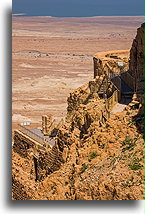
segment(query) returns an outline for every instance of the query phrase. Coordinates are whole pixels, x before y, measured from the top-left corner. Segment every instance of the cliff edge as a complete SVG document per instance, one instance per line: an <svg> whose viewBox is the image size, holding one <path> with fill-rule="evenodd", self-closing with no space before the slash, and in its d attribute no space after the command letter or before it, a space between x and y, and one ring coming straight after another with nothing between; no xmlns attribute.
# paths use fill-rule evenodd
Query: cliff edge
<svg viewBox="0 0 145 214"><path fill-rule="evenodd" d="M103 62L99 59L100 67L99 72L95 70L95 78L88 83L71 93L68 99L68 111L65 124L60 127L57 133L56 140L57 148L61 157L58 161L60 164L56 171L52 172L41 180L36 182L35 177L34 163L32 155L33 151L30 149L26 158L13 151L13 165L12 169L13 179L13 199L16 200L143 200L144 177L143 166L143 147L144 143L143 136L143 50L143 25L137 30L137 35L132 45L130 52L130 58L128 66L125 58L125 68L129 68L127 72L135 79L135 84L126 96L133 94L132 98L122 111L112 114L111 111L112 106L119 102L120 90L115 78L114 82L107 76L114 74L111 69L102 74L103 68ZM47 161L44 161L46 156L43 156L39 165L46 171L47 167ZM109 65L112 66L112 56ZM116 65L115 60L115 71L117 74ZM123 83L127 88L126 83Z"/></svg>

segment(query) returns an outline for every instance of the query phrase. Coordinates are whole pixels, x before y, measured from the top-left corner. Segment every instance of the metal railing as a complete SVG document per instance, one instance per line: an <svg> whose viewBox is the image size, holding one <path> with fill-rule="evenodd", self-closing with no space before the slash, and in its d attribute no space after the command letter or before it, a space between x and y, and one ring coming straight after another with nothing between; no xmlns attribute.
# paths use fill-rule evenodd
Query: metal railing
<svg viewBox="0 0 145 214"><path fill-rule="evenodd" d="M102 111L102 115L101 119L104 124L104 117L106 121L110 116L110 113L114 105L120 101L121 95L121 79L115 79L113 82L113 78L118 78L116 77L120 78L120 73L115 72L112 70L110 68L106 63L105 66L103 68L103 74L105 74L106 82L107 85L106 86L107 88L108 82L107 84L108 80L109 80L113 86L114 87L114 91L112 95L108 98L105 100L105 104L103 109Z"/></svg>
<svg viewBox="0 0 145 214"><path fill-rule="evenodd" d="M135 86L136 88L135 83L136 82L134 77L131 75L130 75L128 71L124 71L126 72L121 72L120 75L123 80L130 88L135 90Z"/></svg>
<svg viewBox="0 0 145 214"><path fill-rule="evenodd" d="M105 117L106 121L110 116L110 113L114 105L120 101L121 97L121 89L122 91L121 84L121 79L131 88L135 90L136 90L136 86L135 79L134 77L130 75L128 71L121 71L120 69L120 72L114 72L107 63L106 63L101 70L103 71L101 72L97 72L98 76L100 77L100 76L105 74L107 81L109 80L113 86L114 87L114 91L112 95L108 98L105 100L105 104L102 113L102 121L103 123Z"/></svg>
<svg viewBox="0 0 145 214"><path fill-rule="evenodd" d="M23 126L19 125L18 125L20 129L18 130L30 138L37 142L43 146L46 145L46 144L51 146L52 147L54 146L55 142L54 140L48 137L43 136L43 137L40 136L30 130Z"/></svg>
<svg viewBox="0 0 145 214"><path fill-rule="evenodd" d="M29 137L42 145L44 145L44 138L36 134L30 130L23 126L19 125L19 128L21 129L19 129L21 132Z"/></svg>
<svg viewBox="0 0 145 214"><path fill-rule="evenodd" d="M117 102L118 104L119 99L119 95L118 92L119 94L118 90L115 90L112 95L113 96L111 96L106 100L105 105L107 109L111 111L113 107Z"/></svg>

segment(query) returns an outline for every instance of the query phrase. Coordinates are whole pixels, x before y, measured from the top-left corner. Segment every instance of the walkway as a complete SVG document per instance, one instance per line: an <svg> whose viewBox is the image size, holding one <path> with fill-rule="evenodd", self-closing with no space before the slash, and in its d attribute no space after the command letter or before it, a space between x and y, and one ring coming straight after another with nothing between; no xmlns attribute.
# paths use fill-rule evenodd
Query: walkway
<svg viewBox="0 0 145 214"><path fill-rule="evenodd" d="M43 134L41 129L27 129L23 126L22 125L19 131L23 133L23 134L27 136L31 139L37 142L43 146L44 145L49 144L52 148L55 144L55 140L51 138L48 136L46 136Z"/></svg>
<svg viewBox="0 0 145 214"><path fill-rule="evenodd" d="M131 99L127 99L129 100L126 100L126 104L122 99L120 102L121 103L118 103L115 105L110 113L113 114L117 113L118 112L122 112L125 108L131 101Z"/></svg>
<svg viewBox="0 0 145 214"><path fill-rule="evenodd" d="M55 143L55 140L51 138L48 136L44 136L44 134L43 134L41 129L31 129L30 131L34 133L36 135L42 138L43 139L43 143L45 138L45 142L49 143L51 147L53 147Z"/></svg>

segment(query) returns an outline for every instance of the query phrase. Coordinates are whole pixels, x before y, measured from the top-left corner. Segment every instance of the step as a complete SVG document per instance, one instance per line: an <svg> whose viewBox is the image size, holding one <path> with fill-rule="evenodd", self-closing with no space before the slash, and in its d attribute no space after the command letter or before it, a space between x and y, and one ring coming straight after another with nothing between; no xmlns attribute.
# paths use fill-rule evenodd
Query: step
<svg viewBox="0 0 145 214"><path fill-rule="evenodd" d="M130 100L132 99L132 96L122 96L121 98L127 99Z"/></svg>
<svg viewBox="0 0 145 214"><path fill-rule="evenodd" d="M122 94L134 94L134 91L122 91Z"/></svg>
<svg viewBox="0 0 145 214"><path fill-rule="evenodd" d="M127 93L121 93L122 96L133 96L135 94Z"/></svg>

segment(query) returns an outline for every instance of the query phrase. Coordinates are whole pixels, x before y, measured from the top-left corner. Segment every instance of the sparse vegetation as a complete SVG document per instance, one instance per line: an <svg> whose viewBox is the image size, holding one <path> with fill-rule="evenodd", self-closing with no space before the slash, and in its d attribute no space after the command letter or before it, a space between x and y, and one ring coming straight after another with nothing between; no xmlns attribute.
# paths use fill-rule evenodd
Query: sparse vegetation
<svg viewBox="0 0 145 214"><path fill-rule="evenodd" d="M113 165L114 165L116 161L120 159L120 156L118 156L114 157L111 161L109 166L108 167L108 168Z"/></svg>
<svg viewBox="0 0 145 214"><path fill-rule="evenodd" d="M129 124L136 125L136 121L129 120L131 121L128 122L128 126Z"/></svg>
<svg viewBox="0 0 145 214"><path fill-rule="evenodd" d="M102 144L101 147L103 150L105 146L105 144Z"/></svg>
<svg viewBox="0 0 145 214"><path fill-rule="evenodd" d="M84 163L81 168L80 171L82 174L88 167L88 165Z"/></svg>
<svg viewBox="0 0 145 214"><path fill-rule="evenodd" d="M137 138L133 139L127 138L121 143L122 145L120 146L125 148L122 149L122 152L124 152L128 150L130 151L133 150L136 144L135 143L137 140Z"/></svg>
<svg viewBox="0 0 145 214"><path fill-rule="evenodd" d="M129 168L133 170L137 170L141 168L142 167L143 167L139 162L143 159L140 158L133 158L132 162L131 162L128 164Z"/></svg>
<svg viewBox="0 0 145 214"><path fill-rule="evenodd" d="M128 111L127 110L126 115L130 115L130 112Z"/></svg>
<svg viewBox="0 0 145 214"><path fill-rule="evenodd" d="M59 126L54 146L50 149L36 145L36 148L24 148L28 150L27 169L25 162L26 158L21 157L21 146L19 146L21 139L16 135L14 139L14 149L16 144L18 150L14 151L13 158L13 164L12 168L13 172L13 194L14 200L20 200L24 199L29 200L28 197L33 200L141 200L143 197L143 132L140 131L139 122L143 126L143 121L140 114L141 108L137 116L138 111L129 107L137 102L130 102L131 94L129 89L129 94L122 93L127 91L127 84L124 89L122 84L121 100L127 104L127 99L130 105L122 106L122 102L116 105L117 99L106 102L111 95L116 90L111 82L113 76L113 72L110 73L109 70L119 73L117 60L104 61L101 53L101 59L97 58L94 62L94 76L97 74L96 78L73 92L71 92L68 101L67 115L61 115L66 118L63 125ZM63 65L69 54L69 65L75 62L75 57L79 62L79 56L77 53L73 54L71 49L71 53L64 53ZM62 81L61 86L57 85L57 91L64 90L69 86L71 90L70 77L69 75L69 82ZM43 122L42 129L44 136L49 124ZM42 92L48 96L50 92L59 96L61 95L51 88L48 93ZM134 77L139 74L130 70L130 74ZM34 179L41 176L43 179L36 183ZM37 170L33 169L32 175L29 175L29 170L35 166ZM104 95L104 99L100 99L99 91ZM122 57L116 56L120 60L126 55L122 52ZM128 57L126 57L124 65L128 63ZM37 158L37 163L34 162L33 156ZM40 78L42 84L47 82ZM114 109L111 109L110 106L115 104ZM79 76L83 79L84 72ZM88 56L84 54L85 58L80 60L85 60ZM61 62L56 66L59 66L61 71ZM38 85L32 82L30 78L33 86ZM137 48L135 46L135 58ZM90 65L90 57L87 63ZM44 123L46 126L46 130L44 130ZM53 62L58 63L53 58ZM106 62L106 67L102 68ZM51 70L50 78L53 72ZM142 107L142 101L139 107ZM54 77L57 82L56 76ZM62 56L57 58L63 58ZM64 74L65 72L59 72Z"/></svg>
<svg viewBox="0 0 145 214"><path fill-rule="evenodd" d="M97 157L98 156L96 152L92 152L89 156L89 159L93 159Z"/></svg>
<svg viewBox="0 0 145 214"><path fill-rule="evenodd" d="M65 186L69 184L68 183L66 180L64 184Z"/></svg>
<svg viewBox="0 0 145 214"><path fill-rule="evenodd" d="M129 169L136 170L137 170L141 168L143 166L139 163L135 163L127 165L131 168Z"/></svg>

